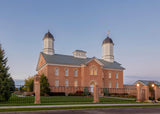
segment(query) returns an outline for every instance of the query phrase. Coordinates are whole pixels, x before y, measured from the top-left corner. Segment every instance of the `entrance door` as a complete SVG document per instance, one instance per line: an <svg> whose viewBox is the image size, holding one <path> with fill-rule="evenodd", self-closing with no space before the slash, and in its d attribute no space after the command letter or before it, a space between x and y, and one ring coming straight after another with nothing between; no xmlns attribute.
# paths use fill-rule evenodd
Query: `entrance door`
<svg viewBox="0 0 160 114"><path fill-rule="evenodd" d="M145 89L142 89L142 95L141 98L142 96L142 101L145 101Z"/></svg>
<svg viewBox="0 0 160 114"><path fill-rule="evenodd" d="M90 87L90 92L93 93L94 93L94 84L91 84Z"/></svg>

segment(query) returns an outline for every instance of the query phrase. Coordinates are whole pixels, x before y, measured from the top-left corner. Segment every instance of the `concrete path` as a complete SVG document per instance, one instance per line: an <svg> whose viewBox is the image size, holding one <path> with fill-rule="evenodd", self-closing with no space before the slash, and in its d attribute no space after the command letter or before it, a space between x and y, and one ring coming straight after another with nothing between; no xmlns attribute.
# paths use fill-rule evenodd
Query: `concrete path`
<svg viewBox="0 0 160 114"><path fill-rule="evenodd" d="M134 108L130 107L132 108L126 107L128 108L104 108L88 109L79 109L63 110L53 110L37 111L29 111L13 112L1 112L0 114L159 114L160 112L160 108L158 107L136 107Z"/></svg>
<svg viewBox="0 0 160 114"><path fill-rule="evenodd" d="M112 98L125 100L137 100L134 98L130 98L120 97L116 97L106 96L106 98Z"/></svg>
<svg viewBox="0 0 160 114"><path fill-rule="evenodd" d="M126 106L131 105L160 105L160 103L153 103L155 104L151 103L136 103L132 104L87 104L73 105L43 105L29 106L1 106L0 109L4 109L19 108L40 108L55 107L73 107L88 106L124 106L128 105Z"/></svg>

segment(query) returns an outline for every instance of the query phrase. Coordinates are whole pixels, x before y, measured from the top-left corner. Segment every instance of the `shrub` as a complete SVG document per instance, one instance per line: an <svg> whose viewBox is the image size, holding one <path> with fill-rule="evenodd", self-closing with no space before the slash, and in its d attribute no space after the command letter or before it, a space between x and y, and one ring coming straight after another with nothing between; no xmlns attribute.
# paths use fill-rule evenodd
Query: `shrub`
<svg viewBox="0 0 160 114"><path fill-rule="evenodd" d="M50 90L48 80L44 74L43 73L40 77L40 93L41 95L48 94L49 94Z"/></svg>
<svg viewBox="0 0 160 114"><path fill-rule="evenodd" d="M149 100L154 100L154 97L149 97Z"/></svg>
<svg viewBox="0 0 160 114"><path fill-rule="evenodd" d="M84 94L85 96L89 95L89 92L88 87L85 87L84 90Z"/></svg>
<svg viewBox="0 0 160 114"><path fill-rule="evenodd" d="M49 92L48 95L51 96L65 96L65 92ZM68 96L69 96L69 95L68 94Z"/></svg>
<svg viewBox="0 0 160 114"><path fill-rule="evenodd" d="M107 88L103 88L103 91L104 95L109 95L108 89Z"/></svg>
<svg viewBox="0 0 160 114"><path fill-rule="evenodd" d="M73 93L69 93L68 96L74 96L74 94Z"/></svg>
<svg viewBox="0 0 160 114"><path fill-rule="evenodd" d="M158 101L160 101L160 98L158 98Z"/></svg>

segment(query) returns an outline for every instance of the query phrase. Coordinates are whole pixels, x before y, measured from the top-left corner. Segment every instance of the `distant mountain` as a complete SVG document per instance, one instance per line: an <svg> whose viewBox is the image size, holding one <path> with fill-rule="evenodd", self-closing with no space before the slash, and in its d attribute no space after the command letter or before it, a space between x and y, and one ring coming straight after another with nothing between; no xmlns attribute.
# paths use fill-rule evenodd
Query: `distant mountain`
<svg viewBox="0 0 160 114"><path fill-rule="evenodd" d="M24 80L16 79L14 79L15 85L16 86L23 86L24 84Z"/></svg>

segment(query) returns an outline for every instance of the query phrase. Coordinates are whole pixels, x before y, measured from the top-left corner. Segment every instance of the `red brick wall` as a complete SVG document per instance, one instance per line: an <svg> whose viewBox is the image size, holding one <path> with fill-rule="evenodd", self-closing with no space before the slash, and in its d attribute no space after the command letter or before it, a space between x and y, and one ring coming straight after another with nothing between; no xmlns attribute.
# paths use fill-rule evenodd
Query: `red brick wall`
<svg viewBox="0 0 160 114"><path fill-rule="evenodd" d="M70 86L74 86L74 80L77 80L78 82L78 86L85 87L85 86L89 87L91 82L92 81L93 81L101 88L103 88L103 82L104 80L104 85L107 89L109 85L109 80L110 80L112 84L112 88L116 88L116 82L118 82L119 88L123 88L123 71L117 70L103 70L102 66L99 64L94 60L91 61L86 65L79 67L70 67L73 65L69 66L61 65L44 65L44 58L41 55L40 61L43 61L41 62L40 62L39 66L40 68L43 64L44 66L44 67L38 71L38 75L39 73L40 75L44 73L47 77L49 81L50 86L55 86L55 81L56 79L59 80L59 86L65 86L65 80L68 79L69 85ZM97 75L90 75L90 67L94 65L97 69ZM59 75L57 76L55 76L55 68L58 68L59 70ZM74 69L76 69L78 70L78 74L76 78L74 75ZM68 75L69 76L65 76L65 71L66 67L69 70ZM111 78L112 79L109 79L108 74L110 71L112 75ZM118 73L118 79L116 79L116 73ZM103 77L104 74L104 79Z"/></svg>
<svg viewBox="0 0 160 114"><path fill-rule="evenodd" d="M83 69L83 67L81 68L83 73L82 75L83 85L81 86L85 86L89 87L91 82L92 81L93 81L97 84L98 84L99 87L102 87L102 79L103 81L102 76L103 72L101 66L94 60L90 61ZM97 70L97 75L90 75L90 70L91 66L94 66L92 65L96 66Z"/></svg>
<svg viewBox="0 0 160 114"><path fill-rule="evenodd" d="M104 72L104 87L107 88L109 87L109 81L111 81L111 88L116 88L116 82L118 82L118 86L119 88L123 88L123 71L117 70L106 70L102 71ZM118 73L118 79L116 79L116 73ZM109 78L109 73L111 73L111 78Z"/></svg>

